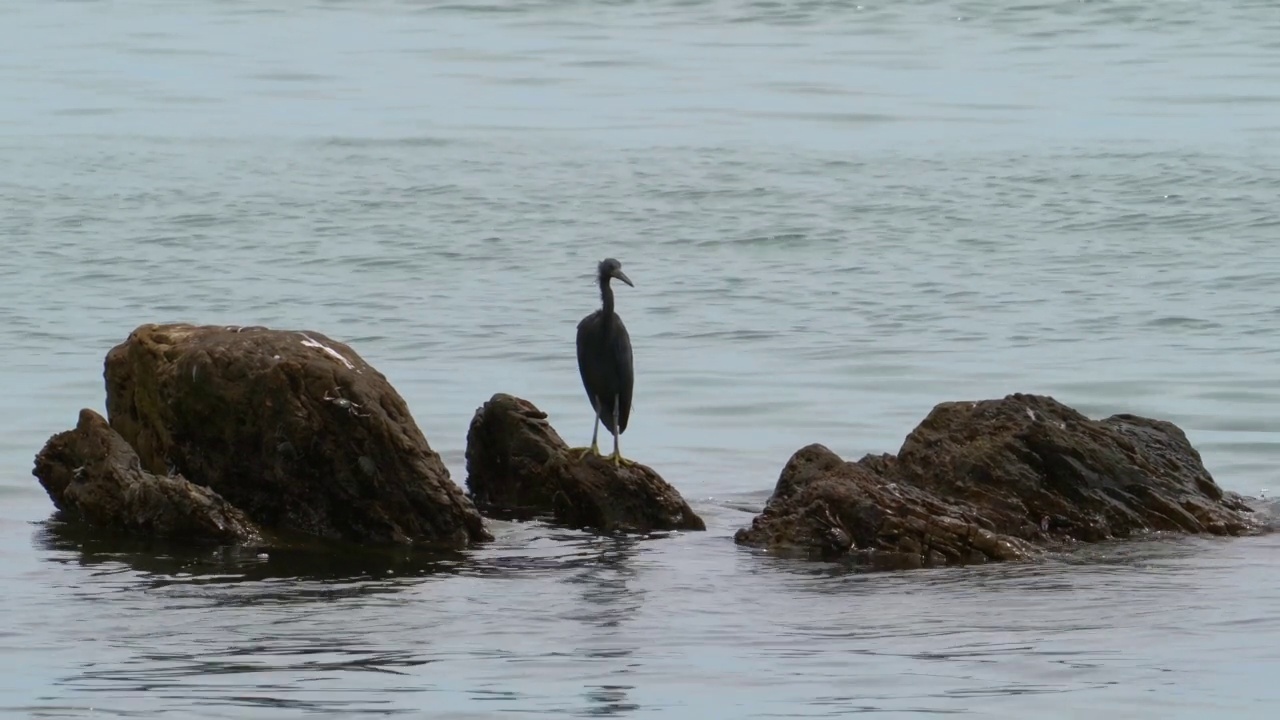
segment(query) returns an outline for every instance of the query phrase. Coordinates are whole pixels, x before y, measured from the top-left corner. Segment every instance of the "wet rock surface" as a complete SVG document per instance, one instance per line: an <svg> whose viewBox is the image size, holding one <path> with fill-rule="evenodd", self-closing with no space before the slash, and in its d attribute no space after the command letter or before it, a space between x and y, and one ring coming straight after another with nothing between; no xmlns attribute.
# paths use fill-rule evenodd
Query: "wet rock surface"
<svg viewBox="0 0 1280 720"><path fill-rule="evenodd" d="M847 463L822 445L810 445L796 452L785 466L765 510L734 536L737 543L824 558L859 558L888 567L914 567L1028 559L1048 545L1129 537L1155 531L1236 535L1258 532L1261 522L1241 496L1222 490L1204 467L1198 452L1173 423L1125 414L1095 421L1047 396L1014 394L998 400L939 403L906 439L897 455L878 455Z"/></svg>
<svg viewBox="0 0 1280 720"><path fill-rule="evenodd" d="M501 393L495 395L475 412L467 437L467 488L477 507L487 515L505 519L544 517L566 527L612 532L646 532L658 530L705 530L705 522L692 510L682 496L653 469L638 463L616 467L609 458L572 452L547 420L547 415L527 400Z"/></svg>
<svg viewBox="0 0 1280 720"><path fill-rule="evenodd" d="M105 369L109 424L136 453L141 470L156 476L178 474L213 491L261 527L359 543L397 543L458 547L491 538L481 517L422 434L397 391L350 347L316 332L209 326L144 324L106 355Z"/></svg>
<svg viewBox="0 0 1280 720"><path fill-rule="evenodd" d="M214 491L195 484L180 475L156 475L143 469L136 453L102 416L90 409L83 409L76 428L53 436L37 456L33 472L56 506L66 517L98 527L191 543L246 544L260 541L260 533L250 519Z"/></svg>

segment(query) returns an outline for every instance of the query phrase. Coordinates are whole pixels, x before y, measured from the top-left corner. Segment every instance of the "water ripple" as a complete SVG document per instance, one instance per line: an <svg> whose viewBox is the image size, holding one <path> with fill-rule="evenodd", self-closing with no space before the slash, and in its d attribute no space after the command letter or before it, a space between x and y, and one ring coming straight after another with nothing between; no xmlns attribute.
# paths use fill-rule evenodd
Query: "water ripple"
<svg viewBox="0 0 1280 720"><path fill-rule="evenodd" d="M1274 70L1280 22L1269 3L1001 3L955 0L907 3L522 0L497 4L333 0L313 9L220 3L138 8L19 2L0 7L10 61L0 61L0 233L8 239L0 263L0 362L11 418L0 438L0 580L5 583L0 649L11 661L0 709L31 717L382 715L485 718L493 714L803 717L871 712L1038 716L1065 703L1115 717L1254 717L1275 695L1275 539L1169 541L1098 546L1045 563L872 576L734 547L731 534L761 508L784 460L800 445L821 441L846 456L893 450L937 401L1048 391L1091 415L1138 411L1182 424L1223 486L1250 492L1277 488L1277 251ZM88 538L46 520L51 508L30 475L32 453L102 397L102 354L141 322L174 320L313 328L350 342L402 392L420 426L461 482L467 422L495 390L534 400L572 443L586 442L590 420L571 352L573 323L598 305L591 268L606 255L620 257L637 287L617 291L636 348L637 396L624 445L676 483L707 520L709 532L607 539L530 524L496 523L494 545L458 554L308 552L218 553Z"/></svg>

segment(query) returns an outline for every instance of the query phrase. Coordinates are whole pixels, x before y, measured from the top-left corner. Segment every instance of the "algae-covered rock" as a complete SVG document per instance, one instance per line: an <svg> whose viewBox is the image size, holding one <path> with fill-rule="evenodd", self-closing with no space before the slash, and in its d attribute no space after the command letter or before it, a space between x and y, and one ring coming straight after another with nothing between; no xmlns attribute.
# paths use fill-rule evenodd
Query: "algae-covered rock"
<svg viewBox="0 0 1280 720"><path fill-rule="evenodd" d="M1183 432L1172 423L1125 414L1094 421L1050 397L1016 394L997 400L940 403L906 439L897 455L867 456L855 463L844 461L823 446L811 445L796 452L787 464L764 511L734 536L739 544L807 553L820 558L860 557L903 567L1026 559L1047 545L1127 537L1157 531L1235 536L1258 531L1262 524L1243 498L1218 486Z"/></svg>
<svg viewBox="0 0 1280 720"><path fill-rule="evenodd" d="M491 538L477 510L457 485L414 421L403 399L382 375L347 345L317 332L234 327L145 324L107 354L105 366L109 424L136 450L144 470L161 476L173 471L213 490L264 528L289 530L353 542L422 544L459 547Z"/></svg>
<svg viewBox="0 0 1280 720"><path fill-rule="evenodd" d="M148 536L196 543L243 544L258 541L261 535L250 519L214 491L191 482L180 475L158 475L144 470L136 453L102 416L90 409L83 409L75 429L54 435L37 456L33 472L57 508L68 517L99 527L116 529Z"/></svg>
<svg viewBox="0 0 1280 720"><path fill-rule="evenodd" d="M477 506L486 514L503 518L551 517L558 524L575 528L591 528L603 531L705 530L705 523L689 506L678 491L649 466L637 463L616 467L609 458L572 452L548 422L546 414L527 400L501 393L495 395L475 412L467 437L467 487Z"/></svg>

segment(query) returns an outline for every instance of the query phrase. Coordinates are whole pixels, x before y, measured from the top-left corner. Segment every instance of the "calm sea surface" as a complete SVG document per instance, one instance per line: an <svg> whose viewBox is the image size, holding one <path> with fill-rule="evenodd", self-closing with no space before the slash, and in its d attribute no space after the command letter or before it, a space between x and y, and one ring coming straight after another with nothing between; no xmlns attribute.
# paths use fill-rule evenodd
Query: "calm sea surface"
<svg viewBox="0 0 1280 720"><path fill-rule="evenodd" d="M974 2L361 2L8 0L0 12L0 716L182 718L617 716L743 718L952 713L984 718L1273 718L1280 714L1280 538L1119 544L1043 564L871 575L768 557L733 545L795 448L819 441L848 456L892 450L937 401L1047 392L1091 415L1138 411L1182 424L1223 487L1280 493L1280 9L1269 0ZM348 342L392 380L461 484L466 426L477 406L498 390L534 400L573 445L587 442L592 418L574 366L573 325L598 304L591 273L601 257L617 256L637 286L617 291L636 348L637 400L622 450L662 471L708 520L709 532L614 540L532 524L494 524L495 544L456 556L251 557L99 541L47 522L53 507L30 473L34 453L84 407L103 408L102 356L144 321L182 321L316 329Z"/></svg>

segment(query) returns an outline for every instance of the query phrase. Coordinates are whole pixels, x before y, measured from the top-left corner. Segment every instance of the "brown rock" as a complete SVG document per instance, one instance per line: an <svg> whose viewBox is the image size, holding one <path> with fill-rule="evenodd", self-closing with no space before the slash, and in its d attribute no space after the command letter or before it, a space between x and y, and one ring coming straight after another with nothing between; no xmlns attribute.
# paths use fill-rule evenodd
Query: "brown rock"
<svg viewBox="0 0 1280 720"><path fill-rule="evenodd" d="M899 567L1024 559L1046 542L1094 541L1158 530L1234 536L1259 530L1259 523L1242 498L1219 488L1182 431L1171 423L1124 414L1094 422L1050 397L1016 394L998 400L942 403L908 436L897 456L868 456L856 463L845 462L820 445L804 447L789 460L763 513L734 536L740 544L801 552L824 558L855 556Z"/></svg>
<svg viewBox="0 0 1280 720"><path fill-rule="evenodd" d="M440 458L429 446L402 399L382 375L345 344L315 332L207 326L142 325L108 353L105 366L108 416L113 428L136 449L144 469L161 475L171 468L219 493L265 528L289 530L346 541L408 543L458 547L490 538L478 512L451 478Z"/></svg>
<svg viewBox="0 0 1280 720"><path fill-rule="evenodd" d="M495 517L510 518L551 517L556 523L573 528L591 528L602 531L646 532L656 530L705 530L704 521L690 508L678 491L650 468L639 463L617 467L608 458L591 455L578 459L550 425L545 414L526 400L505 394L496 394L476 411L468 432L466 455L469 493L482 512Z"/></svg>
<svg viewBox="0 0 1280 720"><path fill-rule="evenodd" d="M856 463L844 461L823 445L813 444L796 451L784 468L764 512L755 518L751 526L735 533L737 543L826 559L853 556L877 566L903 568L1027 558L1033 548L1021 539L994 534L971 507L947 502L892 475L893 461L882 456L870 456Z"/></svg>
<svg viewBox="0 0 1280 720"><path fill-rule="evenodd" d="M1232 536L1254 531L1254 514L1239 495L1222 491L1181 429L1172 423L1126 414L1094 421L1049 397L1016 393L1000 400L941 403L906 439L898 454L900 470L910 481L943 497L963 499L981 507L997 531L1032 538L1047 537L1092 541L1150 531L1174 531Z"/></svg>
<svg viewBox="0 0 1280 720"><path fill-rule="evenodd" d="M227 544L244 544L260 540L259 532L245 515L212 490L197 485L180 476L161 476L143 470L135 452L101 415L89 409L83 409L76 428L53 436L37 456L33 472L58 509L66 515L93 525L179 541Z"/></svg>

